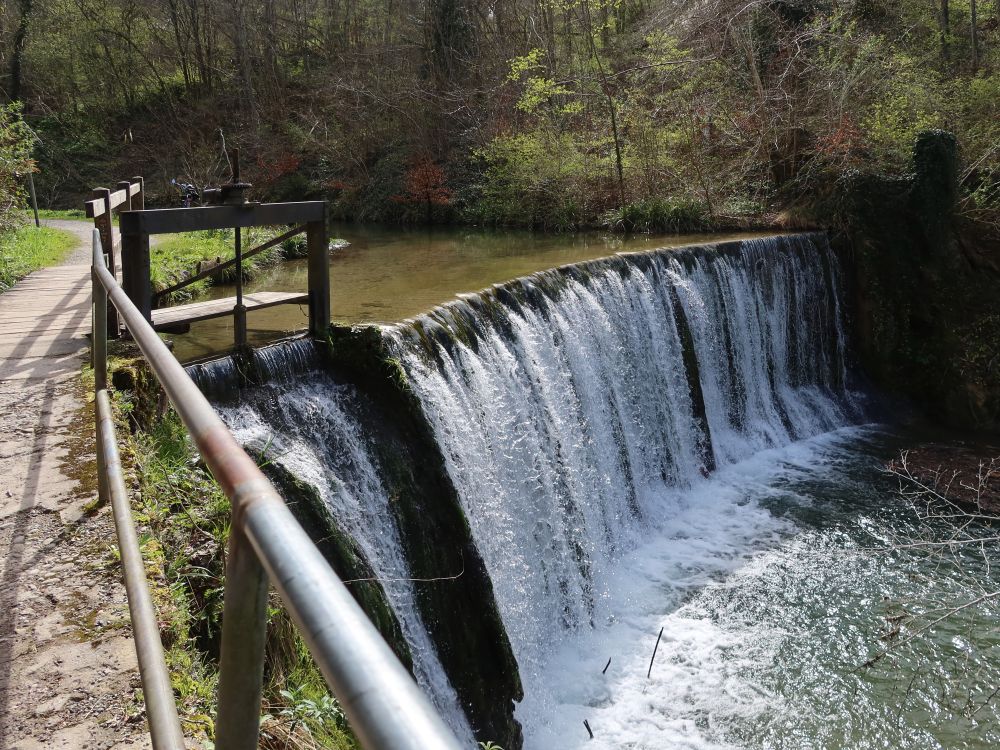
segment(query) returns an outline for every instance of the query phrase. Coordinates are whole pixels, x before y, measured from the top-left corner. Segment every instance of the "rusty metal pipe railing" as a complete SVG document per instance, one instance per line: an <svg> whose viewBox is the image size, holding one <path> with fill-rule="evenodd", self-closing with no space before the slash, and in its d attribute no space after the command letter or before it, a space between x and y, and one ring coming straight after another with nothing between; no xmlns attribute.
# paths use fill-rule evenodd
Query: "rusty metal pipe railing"
<svg viewBox="0 0 1000 750"><path fill-rule="evenodd" d="M163 652L156 616L146 579L144 565L124 483L108 391L103 389L97 392L98 451L101 456L113 513L124 575L133 633L153 750L184 750L185 745Z"/></svg>
<svg viewBox="0 0 1000 750"><path fill-rule="evenodd" d="M217 741L218 750L250 750L258 745L263 639L266 632L266 578L275 586L363 747L378 750L458 750L459 743L306 534L253 460L248 456L186 372L125 293L104 264L99 235L94 233L94 275L112 302L191 435L203 459L232 505L232 528L225 584Z"/></svg>
<svg viewBox="0 0 1000 750"><path fill-rule="evenodd" d="M185 745L164 656L156 615L146 578L143 560L124 482L111 404L107 389L107 292L95 273L92 278L93 292L92 321L95 386L95 411L99 489L103 499L110 502L115 525L139 669L153 750L184 750ZM95 256L103 267L104 260L99 241L95 238Z"/></svg>

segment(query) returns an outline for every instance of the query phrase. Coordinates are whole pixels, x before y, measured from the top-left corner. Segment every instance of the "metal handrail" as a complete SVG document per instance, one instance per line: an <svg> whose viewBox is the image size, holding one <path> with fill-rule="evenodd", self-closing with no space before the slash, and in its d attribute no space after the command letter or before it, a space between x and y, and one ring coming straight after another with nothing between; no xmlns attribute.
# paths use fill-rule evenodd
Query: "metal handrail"
<svg viewBox="0 0 1000 750"><path fill-rule="evenodd" d="M102 444L112 443L101 460L101 490L117 498L126 527L133 524L124 493L107 396L106 333L103 313L109 298L192 437L204 461L231 502L232 520L225 583L216 746L220 750L252 750L258 743L267 613L268 579L274 585L363 747L375 750L457 750L461 746L268 481L106 267L98 230L94 230L93 246L94 366ZM133 526L131 534L118 532L154 749L177 748L179 726L167 676ZM149 642L151 627L155 643L146 648L140 645L140 630Z"/></svg>

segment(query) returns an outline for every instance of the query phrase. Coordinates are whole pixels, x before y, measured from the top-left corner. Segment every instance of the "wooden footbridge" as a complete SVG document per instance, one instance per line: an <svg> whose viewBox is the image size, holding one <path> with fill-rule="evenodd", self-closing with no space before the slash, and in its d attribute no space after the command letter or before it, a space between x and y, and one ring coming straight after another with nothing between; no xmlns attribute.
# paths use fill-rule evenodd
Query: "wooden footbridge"
<svg viewBox="0 0 1000 750"><path fill-rule="evenodd" d="M100 233L109 269L120 281L128 296L156 331L184 334L194 322L232 315L234 319L235 345L246 344L246 316L248 312L282 304L306 304L309 312L309 332L321 337L330 323L328 240L325 201L260 203L245 201L244 194L249 185L239 181L238 155L234 154L234 180L216 191L221 205L162 209L145 209L144 180L140 177L118 183L116 191L105 188L94 189L93 199L85 203L86 213ZM234 258L183 280L165 289L153 292L151 281L150 237L154 235L217 229L235 229ZM243 261L302 233L306 236L308 264L308 289L301 292L268 292L243 293ZM235 271L236 296L167 307L159 307L172 293L203 279L231 271ZM242 248L242 228L268 226L293 226L288 231L244 252ZM119 337L121 329L117 311L109 306L107 325L109 337ZM116 235L113 224L117 215L120 233Z"/></svg>

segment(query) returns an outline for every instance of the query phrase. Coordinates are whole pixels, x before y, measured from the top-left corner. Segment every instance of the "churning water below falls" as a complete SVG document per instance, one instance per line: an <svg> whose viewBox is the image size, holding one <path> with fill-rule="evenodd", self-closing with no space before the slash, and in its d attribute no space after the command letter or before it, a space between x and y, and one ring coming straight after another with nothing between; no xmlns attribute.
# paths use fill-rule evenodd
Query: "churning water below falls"
<svg viewBox="0 0 1000 750"><path fill-rule="evenodd" d="M539 274L464 298L410 322L382 329L435 437L489 576L525 691L515 710L527 748L986 748L1000 743L993 693L1000 681L1000 645L991 598L909 640L909 633L936 619L935 608L1000 588L999 576L970 551L942 556L904 541L936 533L893 497L894 482L879 469L906 441L896 429L877 426L852 374L840 300L837 263L822 235L805 235L617 257ZM272 446L275 460L315 487L369 558L412 646L416 678L471 748L472 733L419 614L388 496L351 387L315 370L290 384L272 384L222 412L243 442Z"/></svg>

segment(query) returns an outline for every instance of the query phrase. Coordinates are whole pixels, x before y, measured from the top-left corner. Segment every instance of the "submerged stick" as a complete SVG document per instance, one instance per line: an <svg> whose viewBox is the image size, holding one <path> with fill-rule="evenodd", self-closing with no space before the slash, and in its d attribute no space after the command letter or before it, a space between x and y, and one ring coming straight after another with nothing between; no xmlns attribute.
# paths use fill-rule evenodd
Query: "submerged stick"
<svg viewBox="0 0 1000 750"><path fill-rule="evenodd" d="M583 723L589 734L590 739L594 739L594 734L586 718L583 722Z"/></svg>
<svg viewBox="0 0 1000 750"><path fill-rule="evenodd" d="M602 671L602 674L606 674L608 668L609 668L611 661L611 660L610 656L606 665Z"/></svg>
<svg viewBox="0 0 1000 750"><path fill-rule="evenodd" d="M654 648L647 673L647 679L650 679L651 671L659 643L661 639L664 628L661 626Z"/></svg>

